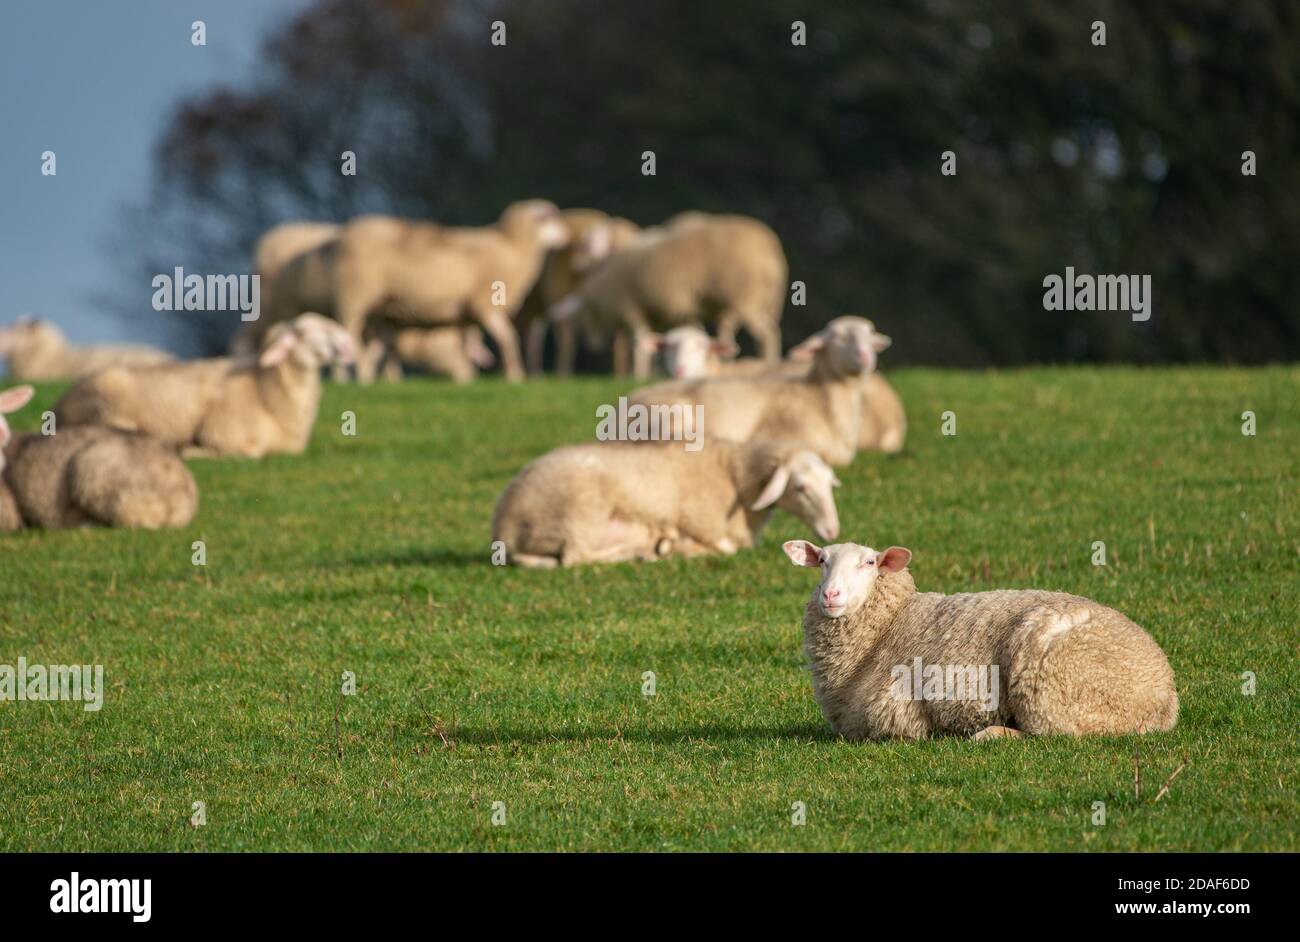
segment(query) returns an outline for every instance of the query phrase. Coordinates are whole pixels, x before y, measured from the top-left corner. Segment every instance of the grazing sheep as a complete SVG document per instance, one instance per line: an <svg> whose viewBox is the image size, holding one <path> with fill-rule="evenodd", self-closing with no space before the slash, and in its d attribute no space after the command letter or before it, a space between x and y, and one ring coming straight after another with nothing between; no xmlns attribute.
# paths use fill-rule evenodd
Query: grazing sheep
<svg viewBox="0 0 1300 942"><path fill-rule="evenodd" d="M302 453L309 440L321 397L320 369L338 360L347 361L355 355L351 337L338 323L310 312L273 328L257 361L217 358L151 367L110 369L72 386L55 407L59 422L69 424L98 424L149 434L160 441L185 448L186 455L239 455L256 458L269 453Z"/></svg>
<svg viewBox="0 0 1300 942"><path fill-rule="evenodd" d="M13 435L3 415L21 408L33 395L32 386L19 386L0 393L0 531L14 531L26 525L52 529L93 524L135 528L177 527L190 523L197 509L197 490L193 477L175 452L150 438L98 426L64 428L49 436L31 433Z"/></svg>
<svg viewBox="0 0 1300 942"><path fill-rule="evenodd" d="M70 346L61 330L48 321L24 316L0 331L0 357L7 359L9 378L17 380L41 380L78 379L108 367L158 364L173 361L174 357L165 351L146 345L115 345L109 344L80 347Z"/></svg>
<svg viewBox="0 0 1300 942"><path fill-rule="evenodd" d="M774 363L756 358L728 359L739 350L735 344L713 339L701 328L692 325L675 328L664 334L651 334L647 341L661 357L666 372L676 381L700 378L724 379L747 378L799 379L809 375L813 352L808 346L818 335L792 348L787 359ZM900 397L884 377L873 369L863 376L862 420L859 427L858 448L862 450L878 450L891 454L901 451L906 437L906 415ZM890 338L877 332L875 350L880 353L890 345Z"/></svg>
<svg viewBox="0 0 1300 942"><path fill-rule="evenodd" d="M702 213L684 213L642 233L592 272L573 293L550 308L550 319L559 322L576 318L594 326L609 329L625 328L631 332L636 378L649 376L650 353L643 339L651 331L700 321L716 321L719 338L730 342L741 325L757 339L763 358L773 360L780 356L780 321L786 288L787 264L779 239L768 226L744 216L713 216Z"/></svg>
<svg viewBox="0 0 1300 942"><path fill-rule="evenodd" d="M493 541L504 541L509 562L538 568L683 555L734 552L753 543L775 507L780 507L832 539L840 527L831 488L839 484L833 473L815 454L784 443L737 444L716 438L708 447L692 453L676 443L633 444L614 442L561 447L537 459L521 470L501 495L493 515Z"/></svg>
<svg viewBox="0 0 1300 942"><path fill-rule="evenodd" d="M1087 599L1058 592L1010 590L960 594L918 593L908 569L911 551L897 546L881 552L851 542L823 547L794 539L782 547L795 566L820 567L823 577L803 613L804 649L812 674L815 697L832 730L848 739L919 738L946 734L989 738L1027 734L1121 734L1173 729L1177 718L1178 702L1172 670L1160 646L1141 628L1119 612Z"/></svg>
<svg viewBox="0 0 1300 942"><path fill-rule="evenodd" d="M629 398L633 404L702 407L711 434L737 441L765 440L795 442L815 452L832 465L850 464L857 450L862 421L863 375L875 369L876 353L888 345L888 338L876 332L870 320L849 316L835 319L803 346L814 358L806 376L800 378L762 377L751 379L709 379L664 383L638 390ZM690 421L697 409L681 409L682 421Z"/></svg>
<svg viewBox="0 0 1300 942"><path fill-rule="evenodd" d="M546 251L566 243L569 235L554 205L545 200L529 200L509 205L495 225L479 228L454 228L384 216L363 216L343 226L338 237L293 258L278 273L270 300L272 323L307 309L334 316L349 332L360 350L368 317L375 314L407 326L438 326L472 322L482 326L497 344L508 380L523 379L522 359L512 319L538 277ZM373 379L368 360L358 361L358 380L366 383Z"/></svg>
<svg viewBox="0 0 1300 942"><path fill-rule="evenodd" d="M625 219L591 209L568 209L560 213L570 235L569 243L551 252L547 257L537 281L516 317L518 331L526 337L527 370L530 375L540 375L543 370L543 355L548 322L546 314L550 307L573 292L581 282L600 262L632 241L640 231L639 226ZM556 337L555 370L558 375L571 375L575 364L577 349L574 325L571 320L553 324Z"/></svg>

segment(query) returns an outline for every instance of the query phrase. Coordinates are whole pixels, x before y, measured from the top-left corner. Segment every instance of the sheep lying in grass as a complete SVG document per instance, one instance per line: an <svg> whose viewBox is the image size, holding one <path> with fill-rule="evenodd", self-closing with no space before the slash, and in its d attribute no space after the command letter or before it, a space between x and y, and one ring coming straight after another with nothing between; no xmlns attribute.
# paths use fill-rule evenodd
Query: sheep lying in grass
<svg viewBox="0 0 1300 942"><path fill-rule="evenodd" d="M21 386L0 392L0 531L12 531L27 526L57 528L96 524L135 528L177 527L189 523L197 509L197 490L193 477L175 452L150 438L98 426L64 428L49 436L32 433L13 435L3 415L20 409L34 395L32 386Z"/></svg>
<svg viewBox="0 0 1300 942"><path fill-rule="evenodd" d="M881 552L851 542L823 547L794 539L782 547L795 565L821 569L821 581L804 610L804 650L812 672L815 697L833 731L849 739L920 738L946 734L986 738L1026 734L1128 734L1172 729L1178 716L1178 702L1172 670L1160 646L1141 628L1119 612L1087 599L1057 592L1009 590L964 594L918 593L908 569L911 551L897 546Z"/></svg>
<svg viewBox="0 0 1300 942"><path fill-rule="evenodd" d="M737 441L763 440L794 442L815 452L832 465L850 464L857 450L862 420L862 376L874 369L877 351L888 345L888 338L877 333L869 320L857 317L838 317L821 332L805 343L814 360L803 378L761 377L753 379L698 380L660 384L636 391L629 401L646 406L681 406L702 407L710 443L717 436ZM682 408L682 418L689 422L698 409Z"/></svg>
<svg viewBox="0 0 1300 942"><path fill-rule="evenodd" d="M567 242L568 232L552 202L531 199L508 206L496 224L478 228L456 228L383 216L362 216L344 225L337 238L293 258L278 272L270 300L272 322L308 309L332 315L350 332L359 350L368 318L376 313L407 326L429 327L473 322L485 329L499 347L507 379L523 379L522 359L512 319L538 277L546 252ZM367 361L358 362L358 381L369 382Z"/></svg>
<svg viewBox="0 0 1300 942"><path fill-rule="evenodd" d="M714 339L698 326L689 325L672 329L664 334L653 334L648 341L661 356L665 370L674 381L702 378L721 379L753 378L800 379L809 376L815 346L823 340L820 332L792 349L788 359L775 363L755 358L729 359L739 350L734 343ZM884 377L872 368L862 379L862 413L857 445L859 449L881 451L891 454L901 451L906 437L906 415L900 397ZM873 347L878 354L890 345L890 338L876 332Z"/></svg>
<svg viewBox="0 0 1300 942"><path fill-rule="evenodd" d="M504 541L509 562L539 568L636 559L653 559L668 555L728 554L752 545L776 506L806 522L822 538L833 538L840 526L831 488L838 485L833 473L815 454L791 445L768 443L742 445L715 439L704 449L692 453L677 443L632 444L617 442L567 446L548 453L523 468L499 498L493 517L493 540Z"/></svg>
<svg viewBox="0 0 1300 942"><path fill-rule="evenodd" d="M590 274L574 293L551 307L552 321L578 320L600 328L631 331L637 378L649 376L650 355L642 339L651 331L703 320L716 323L720 338L733 341L736 330L742 326L757 339L764 358L775 360L780 356L780 321L786 288L787 264L779 239L768 226L744 216L714 216L702 213L683 213L662 225L644 231Z"/></svg>
<svg viewBox="0 0 1300 942"><path fill-rule="evenodd" d="M269 453L302 453L309 440L321 397L320 368L340 360L347 363L355 355L351 336L339 324L310 312L273 328L257 361L217 358L151 367L107 369L73 386L55 406L59 423L106 425L124 430L144 432L168 444L184 447L187 456L238 455L257 458Z"/></svg>
<svg viewBox="0 0 1300 942"><path fill-rule="evenodd" d="M481 369L489 369L495 362L494 356L484 343L480 329L476 325L429 328L399 328L386 326L376 329L367 350L372 351L378 344L380 361L376 371L388 379L401 379L404 367L412 367L435 376L447 376L457 383L467 383L474 379Z"/></svg>
<svg viewBox="0 0 1300 942"><path fill-rule="evenodd" d="M76 347L69 345L64 334L51 322L21 316L16 322L0 330L0 357L7 359L9 378L16 380L39 380L78 379L111 366L149 365L173 361L174 357L165 351L145 345L116 345L110 344Z"/></svg>

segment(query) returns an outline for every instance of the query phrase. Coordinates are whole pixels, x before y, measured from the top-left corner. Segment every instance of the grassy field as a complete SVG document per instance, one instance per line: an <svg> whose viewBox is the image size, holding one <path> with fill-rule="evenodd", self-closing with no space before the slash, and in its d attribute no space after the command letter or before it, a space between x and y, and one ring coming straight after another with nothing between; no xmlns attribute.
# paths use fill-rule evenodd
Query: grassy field
<svg viewBox="0 0 1300 942"><path fill-rule="evenodd" d="M0 703L0 850L1300 850L1298 611L1300 371L1191 369L1041 369L989 374L915 370L892 373L913 423L903 456L858 455L839 493L844 539L913 548L912 570L922 590L956 591L1028 586L1078 592L1120 609L1149 630L1170 655L1183 707L1176 731L1141 739L1142 798L1133 798L1134 739L854 744L830 736L813 701L800 650L800 614L816 575L789 566L778 543L807 532L778 512L758 549L723 558L540 572L490 566L489 518L496 496L520 465L554 445L593 438L596 407L629 388L614 380L549 381L516 389L492 380L464 388L429 382L327 389L314 440L306 456L193 463L202 503L192 526L176 532L33 531L0 537L0 663L103 663L107 695L97 714L70 703ZM13 424L33 429L61 390L47 385ZM1185 759L1190 763L1157 803L1157 789ZM342 411L357 413L356 437L341 434ZM1256 412L1258 435L1242 435L1242 411ZM956 413L957 435L939 434L943 411ZM206 826L189 825L194 801L206 802ZM192 541L206 542L207 566L192 565ZM792 802L806 803L806 826L791 826ZM656 672L657 696L642 696L643 672ZM356 695L340 694L342 672L355 672ZM1097 540L1106 542L1107 566L1091 564ZM1094 802L1106 803L1105 825L1092 824ZM1244 671L1255 673L1256 694L1242 694ZM494 802L505 803L505 825L492 824Z"/></svg>

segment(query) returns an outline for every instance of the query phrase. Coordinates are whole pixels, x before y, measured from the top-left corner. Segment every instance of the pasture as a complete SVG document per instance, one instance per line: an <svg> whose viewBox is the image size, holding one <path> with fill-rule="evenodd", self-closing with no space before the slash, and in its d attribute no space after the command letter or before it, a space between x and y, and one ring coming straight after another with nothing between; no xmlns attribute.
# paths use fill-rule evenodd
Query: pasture
<svg viewBox="0 0 1300 942"><path fill-rule="evenodd" d="M305 456L190 462L201 491L199 516L181 531L29 531L0 537L0 662L103 664L107 691L99 713L72 703L0 702L0 851L209 850L1300 850L1298 556L1300 549L1300 369L1278 368L1044 368L984 373L915 369L890 372L911 423L903 455L859 454L838 491L843 540L910 547L918 587L947 592L1030 586L1081 593L1129 614L1161 643L1175 671L1183 711L1175 732L1142 738L846 743L830 735L812 698L800 648L800 615L816 575L789 565L779 542L809 533L779 511L757 549L723 557L542 572L491 566L489 519L497 495L523 463L560 443L593 439L597 406L628 392L627 381L586 378L510 386L494 379L462 387L427 380L365 387L329 385ZM46 383L13 426L32 430L64 387ZM1242 435L1243 411L1256 413L1257 435ZM955 413L956 435L939 433L944 411ZM194 540L206 544L206 566L192 564ZM356 413L356 435L341 433L344 411ZM343 671L356 675L355 695L341 693ZM1095 541L1106 543L1106 566L1093 565ZM793 803L805 805L806 824L792 825ZM644 672L655 673L655 696L643 695ZM1133 797L1136 743L1142 797ZM201 800L207 823L189 823ZM1186 761L1158 802L1160 785Z"/></svg>

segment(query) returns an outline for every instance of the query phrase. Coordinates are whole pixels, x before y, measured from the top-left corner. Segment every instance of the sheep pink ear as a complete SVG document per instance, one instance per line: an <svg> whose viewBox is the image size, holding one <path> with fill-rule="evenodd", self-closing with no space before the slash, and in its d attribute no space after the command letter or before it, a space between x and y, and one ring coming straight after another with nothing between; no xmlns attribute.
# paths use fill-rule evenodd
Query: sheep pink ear
<svg viewBox="0 0 1300 942"><path fill-rule="evenodd" d="M612 250L612 231L609 225L601 223L594 226L585 233L582 242L582 248L590 260L594 261L602 259L609 255Z"/></svg>
<svg viewBox="0 0 1300 942"><path fill-rule="evenodd" d="M892 339L886 335L878 333L874 333L872 339L872 346L877 353L882 352L890 347L892 343Z"/></svg>
<svg viewBox="0 0 1300 942"><path fill-rule="evenodd" d="M261 353L258 360L260 367L268 368L277 365L285 360L295 345L297 337L291 330L284 330Z"/></svg>
<svg viewBox="0 0 1300 942"><path fill-rule="evenodd" d="M645 350L652 353L660 351L663 347L664 339L661 334L651 333L640 335L638 339L638 345Z"/></svg>
<svg viewBox="0 0 1300 942"><path fill-rule="evenodd" d="M896 572L906 568L910 561L912 555L910 550L903 547L891 546L877 557L878 570L884 572Z"/></svg>
<svg viewBox="0 0 1300 942"><path fill-rule="evenodd" d="M790 470L783 466L779 466L772 475L761 494L751 506L751 510L762 510L776 502L784 493L790 478Z"/></svg>
<svg viewBox="0 0 1300 942"><path fill-rule="evenodd" d="M820 567L822 554L821 548L805 540L792 540L783 543L783 549L794 565L802 567Z"/></svg>
<svg viewBox="0 0 1300 942"><path fill-rule="evenodd" d="M787 356L792 360L811 360L816 352L826 346L826 336L822 333L817 333L806 339L789 350Z"/></svg>
<svg viewBox="0 0 1300 942"><path fill-rule="evenodd" d="M32 398L35 391L32 385L22 385L0 392L0 414L15 412L27 404Z"/></svg>
<svg viewBox="0 0 1300 942"><path fill-rule="evenodd" d="M732 341L722 341L716 340L711 343L710 350L723 359L730 359L734 358L739 354L740 350L739 346Z"/></svg>

